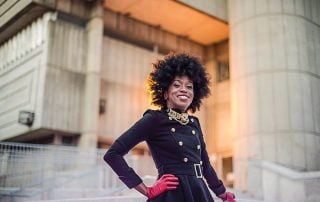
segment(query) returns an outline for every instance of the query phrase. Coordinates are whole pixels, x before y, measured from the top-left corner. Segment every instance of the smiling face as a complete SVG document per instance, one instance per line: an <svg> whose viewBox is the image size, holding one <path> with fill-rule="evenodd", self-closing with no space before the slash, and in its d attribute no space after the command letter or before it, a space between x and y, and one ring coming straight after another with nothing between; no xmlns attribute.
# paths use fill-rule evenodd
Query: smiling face
<svg viewBox="0 0 320 202"><path fill-rule="evenodd" d="M167 108L173 108L181 110L183 112L185 112L193 101L194 95L193 82L186 76L176 76L173 80L168 89L164 94L164 97L166 101Z"/></svg>

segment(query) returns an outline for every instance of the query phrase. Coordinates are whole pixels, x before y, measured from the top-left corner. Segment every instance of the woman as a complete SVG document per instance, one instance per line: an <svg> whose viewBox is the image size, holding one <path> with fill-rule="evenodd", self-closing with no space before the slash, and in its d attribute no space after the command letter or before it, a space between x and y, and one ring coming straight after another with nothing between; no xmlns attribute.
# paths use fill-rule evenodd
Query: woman
<svg viewBox="0 0 320 202"><path fill-rule="evenodd" d="M202 99L210 94L209 86L209 80L204 68L196 57L185 54L169 54L163 60L159 60L154 66L153 72L149 74L149 88L152 98L152 104L160 107L160 110L147 110L139 121L118 138L104 156L104 160L109 164L123 182L130 188L134 188L143 194L148 197L148 201L159 202L212 202L213 199L204 180L205 179L210 189L219 197L224 201L234 202L234 195L226 190L222 182L218 178L214 170L210 164L200 125L197 118L186 113L189 111L194 112L199 109ZM123 157L130 150L136 145L142 141L146 141L151 153L159 174L158 179L153 186L147 187L133 169L129 167Z"/></svg>

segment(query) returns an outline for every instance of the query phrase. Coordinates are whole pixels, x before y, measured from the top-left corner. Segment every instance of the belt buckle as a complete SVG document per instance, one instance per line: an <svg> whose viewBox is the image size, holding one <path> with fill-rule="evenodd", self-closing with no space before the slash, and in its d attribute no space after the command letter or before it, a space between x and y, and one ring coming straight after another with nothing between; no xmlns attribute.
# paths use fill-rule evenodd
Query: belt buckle
<svg viewBox="0 0 320 202"><path fill-rule="evenodd" d="M195 173L197 178L203 178L201 166L201 164L194 164Z"/></svg>

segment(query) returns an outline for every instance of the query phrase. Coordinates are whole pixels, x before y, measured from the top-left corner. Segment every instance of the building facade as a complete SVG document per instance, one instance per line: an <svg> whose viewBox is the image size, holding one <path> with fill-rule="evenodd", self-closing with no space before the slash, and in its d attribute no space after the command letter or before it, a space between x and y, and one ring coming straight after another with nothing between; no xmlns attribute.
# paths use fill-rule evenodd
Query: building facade
<svg viewBox="0 0 320 202"><path fill-rule="evenodd" d="M211 95L196 115L200 118L206 137L207 146L211 161L226 184L265 201L320 201L319 189L320 183L320 68L320 1L312 0L207 0L198 1L184 0L121 1L117 0L96 1L46 0L7 1L3 0L0 7L0 141L73 145L85 148L107 148L122 132L136 121L150 105L145 85L147 75L151 70L151 63L169 52L186 52L198 56L205 65L211 77ZM139 144L133 152L148 155L146 144Z"/></svg>

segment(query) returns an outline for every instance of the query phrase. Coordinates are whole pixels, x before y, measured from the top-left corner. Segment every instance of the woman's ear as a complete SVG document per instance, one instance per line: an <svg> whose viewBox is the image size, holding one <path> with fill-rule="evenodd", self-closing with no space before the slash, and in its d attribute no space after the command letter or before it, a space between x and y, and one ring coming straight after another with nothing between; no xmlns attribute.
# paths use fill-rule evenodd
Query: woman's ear
<svg viewBox="0 0 320 202"><path fill-rule="evenodd" d="M168 99L168 95L166 91L164 94L164 100L167 100Z"/></svg>

